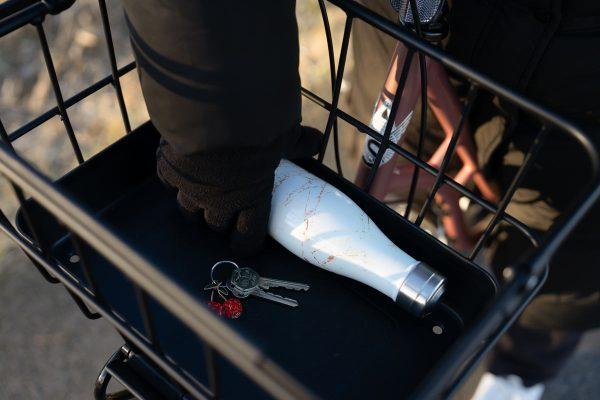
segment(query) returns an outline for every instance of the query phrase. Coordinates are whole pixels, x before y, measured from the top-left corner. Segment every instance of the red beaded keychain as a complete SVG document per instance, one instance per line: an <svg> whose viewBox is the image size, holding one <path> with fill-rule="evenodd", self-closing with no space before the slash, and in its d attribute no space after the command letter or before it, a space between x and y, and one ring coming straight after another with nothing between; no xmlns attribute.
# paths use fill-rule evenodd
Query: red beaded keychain
<svg viewBox="0 0 600 400"><path fill-rule="evenodd" d="M234 297L226 300L223 304L221 308L222 312L227 318L236 319L240 317L243 311L243 307L241 301Z"/></svg>
<svg viewBox="0 0 600 400"><path fill-rule="evenodd" d="M216 267L223 264L232 264L237 270L240 267L235 263L231 261L219 261L211 268L211 284L208 285L203 289L211 291L210 301L207 303L209 308L216 312L220 316L224 316L228 318L235 319L239 318L243 311L243 307L241 301L235 297L231 298L228 298L229 292L224 286L222 282L215 280L213 275ZM220 296L223 302L215 301L214 296L215 291Z"/></svg>

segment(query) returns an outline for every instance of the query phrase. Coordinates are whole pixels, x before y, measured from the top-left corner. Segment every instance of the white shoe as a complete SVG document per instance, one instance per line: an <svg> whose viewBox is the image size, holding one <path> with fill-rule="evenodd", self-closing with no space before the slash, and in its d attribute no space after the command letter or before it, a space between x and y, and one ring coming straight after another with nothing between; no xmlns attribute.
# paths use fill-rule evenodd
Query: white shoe
<svg viewBox="0 0 600 400"><path fill-rule="evenodd" d="M519 376L514 375L504 376L499 376L486 372L481 379L477 388L471 400L540 400L545 388L544 384L540 383L530 387L526 387Z"/></svg>

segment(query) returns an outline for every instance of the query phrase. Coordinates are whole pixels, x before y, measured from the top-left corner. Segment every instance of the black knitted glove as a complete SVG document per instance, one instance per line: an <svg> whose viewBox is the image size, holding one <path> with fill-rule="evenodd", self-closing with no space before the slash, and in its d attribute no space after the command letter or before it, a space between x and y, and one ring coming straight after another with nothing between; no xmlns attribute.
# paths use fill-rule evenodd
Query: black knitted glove
<svg viewBox="0 0 600 400"><path fill-rule="evenodd" d="M282 136L265 147L244 147L222 151L187 156L176 154L172 147L162 138L157 153L157 174L164 184L178 191L177 200L182 211L189 217L203 216L208 226L215 231L222 233L231 233L231 248L240 256L248 256L258 252L265 239L270 211L275 169L282 158L292 159L312 156L318 152L322 136L320 132L313 128L297 126L291 133Z"/></svg>

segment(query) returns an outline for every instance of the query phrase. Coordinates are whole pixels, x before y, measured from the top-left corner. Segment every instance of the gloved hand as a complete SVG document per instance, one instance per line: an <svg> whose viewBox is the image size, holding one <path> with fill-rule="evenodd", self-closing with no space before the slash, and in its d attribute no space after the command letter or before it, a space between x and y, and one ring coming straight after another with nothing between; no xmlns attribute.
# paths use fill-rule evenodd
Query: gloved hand
<svg viewBox="0 0 600 400"><path fill-rule="evenodd" d="M230 235L230 243L233 250L240 256L247 256L257 253L264 241L267 232L274 178L274 172L282 158L292 159L312 156L317 153L320 147L322 134L316 129L299 125L290 132L281 136L272 143L260 148L245 147L188 156L177 154L165 140L161 139L157 154L157 174L164 184L177 190L177 201L182 211L189 217L203 216L208 226L215 231Z"/></svg>

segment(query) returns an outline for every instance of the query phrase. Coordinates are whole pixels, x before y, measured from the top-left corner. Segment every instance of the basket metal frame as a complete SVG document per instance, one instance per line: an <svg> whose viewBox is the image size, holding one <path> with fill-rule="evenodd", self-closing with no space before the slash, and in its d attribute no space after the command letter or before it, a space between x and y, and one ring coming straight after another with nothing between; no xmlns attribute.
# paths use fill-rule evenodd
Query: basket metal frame
<svg viewBox="0 0 600 400"><path fill-rule="evenodd" d="M329 112L324 144L318 159L322 162L331 134L333 138L337 170L341 174L338 123L340 119L356 127L358 131L378 139L381 143L367 187L371 184L385 150L390 149L415 166L406 215L410 214L419 173L432 174L437 180L413 224L419 226L441 185L448 185L491 213L493 217L472 253L467 258L474 261L494 228L501 222L514 226L538 248L522 258L512 280L504 286L492 304L458 339L413 394L413 398L449 397L475 364L517 317L542 284L547 273L547 264L555 251L600 196L599 156L588 136L568 121L457 61L423 39L418 17L414 33L354 2L347 0L327 0L346 14L346 21L338 60L334 56L333 38L324 0L317 0L323 17L331 72L332 98L331 103L304 88L302 94ZM125 132L131 132L131 127L119 79L136 67L133 61L118 68L105 0L98 0L111 74L72 96L64 100L44 29L44 18L72 6L73 0L9 0L0 5L0 37L29 24L35 27L57 105L9 134L0 120L0 171L10 182L32 236L31 240L19 232L0 210L0 229L23 250L48 281L63 284L88 318L103 317L188 394L199 399L219 397L220 390L215 355L223 356L275 398L313 398L313 394L241 336L230 328L189 293L162 273L159 268L131 247L90 212L30 165L15 152L12 143L53 117L60 116L78 164L85 162L69 118L68 109L109 84L114 87ZM357 19L404 43L410 49L405 68L416 54L420 59L422 88L426 86L425 56L432 58L469 82L469 92L461 117L439 171L421 159L425 134L426 112L422 112L418 149L415 155L389 140L392 124L388 126L383 136L338 107L346 64L352 27ZM462 127L479 90L487 90L539 119L542 127L514 180L498 204L492 204L450 178L446 173ZM590 184L561 221L554 226L543 240L532 229L506 213L506 209L522 178L530 168L546 134L567 134L577 141L589 160L593 175ZM147 303L149 295L188 326L204 342L209 382L201 383L191 378L161 354ZM81 249L84 242L99 252L134 283L147 339L138 334L117 316L103 299ZM36 229L36 222L29 212L25 192L67 228L85 273L87 287L74 280L50 255L48 244L41 241ZM397 109L407 75L403 74L392 108ZM414 15L418 16L415 0L410 0ZM426 110L427 100L422 96L421 111ZM85 304L92 304L95 311L91 311Z"/></svg>

